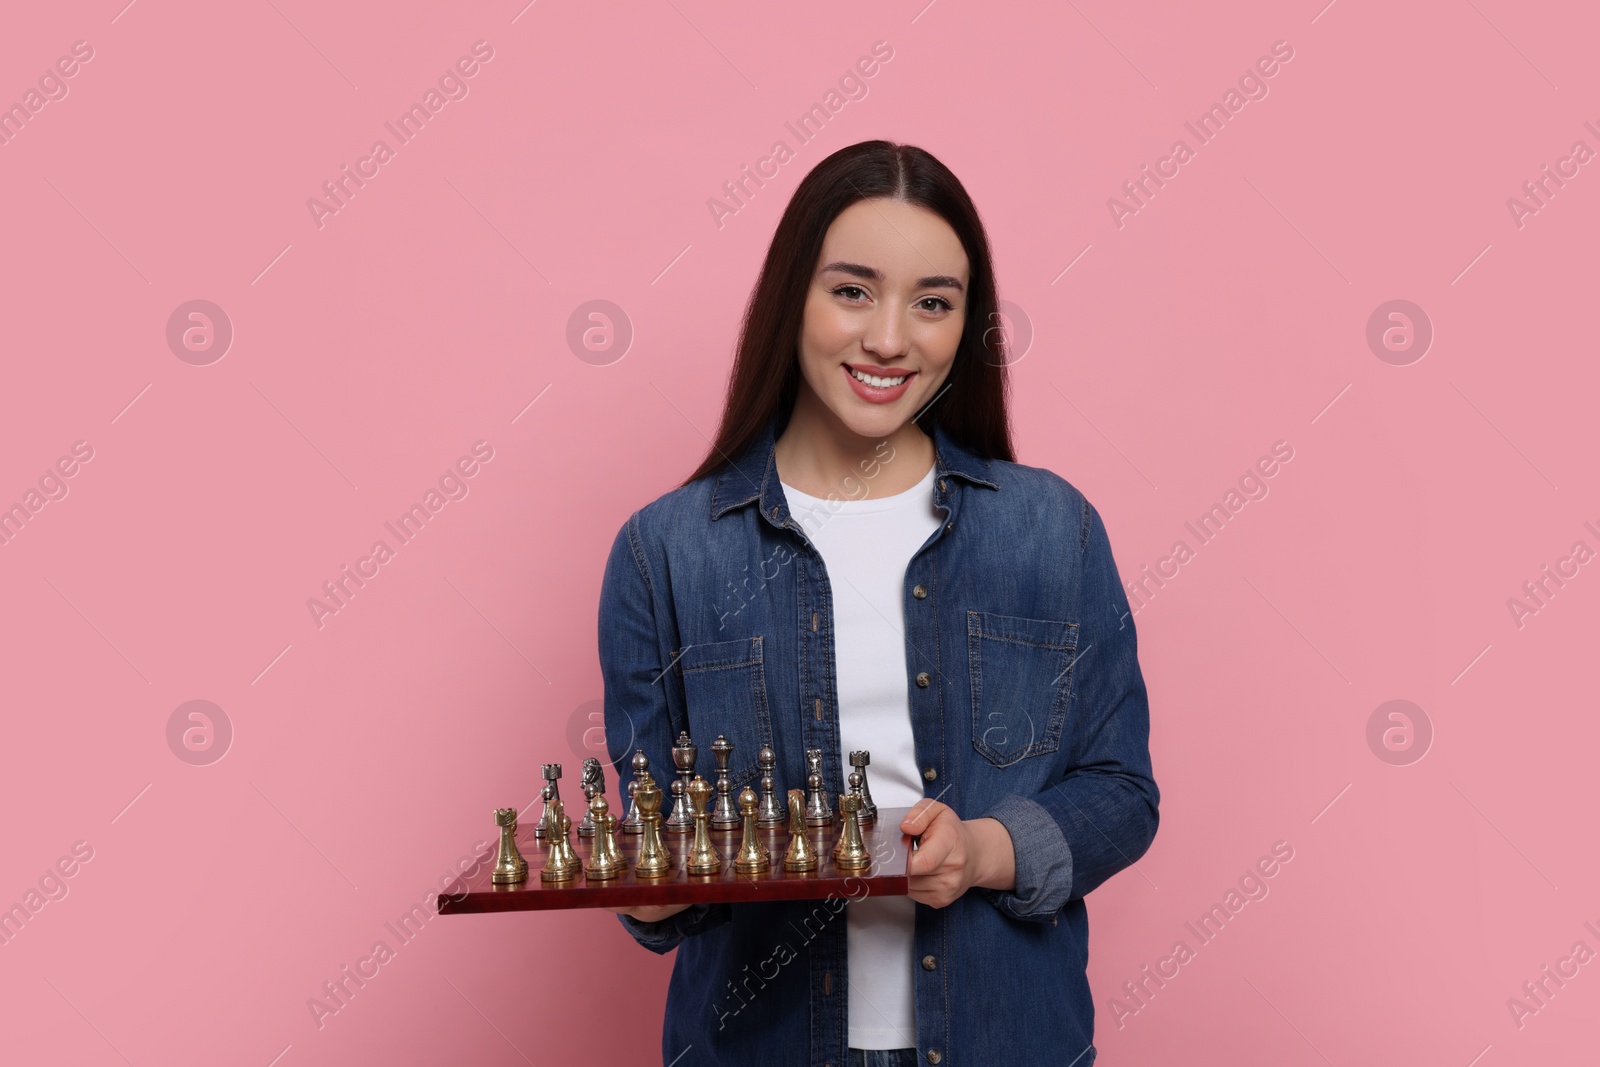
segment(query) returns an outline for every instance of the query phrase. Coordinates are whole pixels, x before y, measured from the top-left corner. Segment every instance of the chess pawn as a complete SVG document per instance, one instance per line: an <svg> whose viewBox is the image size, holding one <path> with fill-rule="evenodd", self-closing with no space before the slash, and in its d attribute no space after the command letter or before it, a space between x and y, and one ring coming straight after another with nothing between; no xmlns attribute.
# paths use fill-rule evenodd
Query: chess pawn
<svg viewBox="0 0 1600 1067"><path fill-rule="evenodd" d="M839 797L842 825L840 838L833 851L834 866L841 871L861 871L870 866L871 857L864 844L861 834L859 818L861 799L858 793L848 792Z"/></svg>
<svg viewBox="0 0 1600 1067"><path fill-rule="evenodd" d="M690 833L693 829L693 817L688 801L687 789L694 774L697 752L697 748L686 731L680 731L678 742L671 750L673 759L679 778L671 787L672 805L670 813L664 824L668 833Z"/></svg>
<svg viewBox="0 0 1600 1067"><path fill-rule="evenodd" d="M582 864L572 846L569 835L572 824L570 818L566 816L559 795L552 795L547 812L546 831L547 853L546 860L541 872L541 882L560 882L570 880L582 870Z"/></svg>
<svg viewBox="0 0 1600 1067"><path fill-rule="evenodd" d="M604 781L601 773L599 760L594 757L588 757L583 760L580 787L585 797L584 814L577 827L578 838L591 838L595 836L596 827L593 821L592 799L604 791Z"/></svg>
<svg viewBox="0 0 1600 1067"><path fill-rule="evenodd" d="M861 798L862 802L858 816L858 822L865 824L873 820L866 815L866 802L863 793L865 786L864 776L860 770L852 770L847 777L847 786L849 792Z"/></svg>
<svg viewBox="0 0 1600 1067"><path fill-rule="evenodd" d="M636 876L643 878L658 878L670 874L672 869L671 857L662 835L662 817L660 813L662 793L647 769L639 772L635 796L642 824L641 839L635 869Z"/></svg>
<svg viewBox="0 0 1600 1067"><path fill-rule="evenodd" d="M642 750L637 750L631 761L635 781L629 782L628 789L629 803L627 812L621 826L622 831L626 834L639 834L643 827L635 797L638 778L648 771L649 759Z"/></svg>
<svg viewBox="0 0 1600 1067"><path fill-rule="evenodd" d="M775 751L769 746L763 746L758 753L758 761L761 771L759 782L760 786L760 803L758 809L757 826L763 828L781 827L785 822L786 814L778 799L774 772L776 760Z"/></svg>
<svg viewBox="0 0 1600 1067"><path fill-rule="evenodd" d="M767 872L770 868L770 857L757 832L755 815L757 800L755 792L746 786L739 794L739 805L743 818L743 837L735 862L735 870L742 874L758 874Z"/></svg>
<svg viewBox="0 0 1600 1067"><path fill-rule="evenodd" d="M818 749L808 749L805 754L808 765L806 823L808 827L829 826L834 822L832 811L824 786L821 764L822 752Z"/></svg>
<svg viewBox="0 0 1600 1067"><path fill-rule="evenodd" d="M870 787L867 777L867 767L870 762L870 752L866 750L857 750L849 753L849 764L862 776L859 792L862 798L860 817L863 822L876 821L877 809L870 792Z"/></svg>
<svg viewBox="0 0 1600 1067"><path fill-rule="evenodd" d="M720 733L711 747L717 764L716 797L714 813L711 819L711 826L718 830L732 830L740 826L740 816L733 804L731 786L728 771L728 765L733 745Z"/></svg>
<svg viewBox="0 0 1600 1067"><path fill-rule="evenodd" d="M541 789L540 797L542 801L540 816L534 827L535 838L541 841L545 838L550 801L552 796L553 784L547 781Z"/></svg>
<svg viewBox="0 0 1600 1067"><path fill-rule="evenodd" d="M591 881L603 881L617 877L625 868L626 864L615 839L617 818L608 811L609 806L602 792L596 792L589 802L589 819L594 827L594 843L586 871L586 878Z"/></svg>
<svg viewBox="0 0 1600 1067"><path fill-rule="evenodd" d="M713 846L709 830L709 824L712 818L707 812L707 802L712 793L712 786L697 774L689 788L690 800L695 823L693 845L686 864L688 873L698 875L717 874L721 867L721 856Z"/></svg>
<svg viewBox="0 0 1600 1067"><path fill-rule="evenodd" d="M499 843L496 863L492 873L492 885L518 884L526 880L529 865L518 849L515 840L517 825L517 811L514 807L494 810L495 821L499 831Z"/></svg>
<svg viewBox="0 0 1600 1067"><path fill-rule="evenodd" d="M665 831L670 834L687 833L693 833L693 812L688 803L687 784L681 779L674 779L670 785L670 792L672 799L671 808L672 816L665 820ZM689 811L689 821L687 826L675 825L673 820L681 808Z"/></svg>
<svg viewBox="0 0 1600 1067"><path fill-rule="evenodd" d="M791 789L788 793L788 824L790 839L783 866L786 871L795 872L811 871L817 869L818 859L807 835L804 792L799 789Z"/></svg>

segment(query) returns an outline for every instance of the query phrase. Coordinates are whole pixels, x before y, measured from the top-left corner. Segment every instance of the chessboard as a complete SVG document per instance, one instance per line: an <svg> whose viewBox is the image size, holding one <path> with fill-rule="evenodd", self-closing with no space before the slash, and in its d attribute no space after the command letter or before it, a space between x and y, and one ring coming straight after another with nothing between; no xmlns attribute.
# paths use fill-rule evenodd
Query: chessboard
<svg viewBox="0 0 1600 1067"><path fill-rule="evenodd" d="M860 822L860 839L871 861L863 870L839 870L832 852L844 830L837 812L832 826L808 827L805 834L818 863L813 871L788 871L783 864L792 839L787 826L757 828L754 836L769 858L769 869L760 873L739 873L735 863L745 838L742 828L709 830L710 841L721 862L716 874L689 874L686 868L694 837L693 832L662 832L670 869L661 877L641 877L635 872L642 834L613 833L624 862L615 877L591 881L586 875L596 838L573 835L568 839L583 869L561 881L546 881L540 876L550 853L533 827L508 827L527 866L525 879L511 884L494 884L489 863L469 879L452 881L439 896L439 914L451 914L694 903L817 899L907 894L906 862L913 840L897 829L908 808L881 808L874 819Z"/></svg>

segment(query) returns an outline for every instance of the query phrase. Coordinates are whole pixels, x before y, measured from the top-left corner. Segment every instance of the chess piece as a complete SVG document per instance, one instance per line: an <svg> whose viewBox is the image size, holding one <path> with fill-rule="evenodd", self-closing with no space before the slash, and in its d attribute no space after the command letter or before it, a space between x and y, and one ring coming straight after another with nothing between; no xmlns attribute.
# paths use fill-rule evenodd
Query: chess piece
<svg viewBox="0 0 1600 1067"><path fill-rule="evenodd" d="M672 749L672 757L679 776L678 780L671 787L672 805L670 814L664 826L669 833L690 833L693 829L693 819L688 800L687 789L694 774L697 752L697 748L686 731L680 731L678 742Z"/></svg>
<svg viewBox="0 0 1600 1067"><path fill-rule="evenodd" d="M648 771L649 759L642 750L637 750L631 762L635 780L628 784L629 805L621 829L626 834L639 834L643 827L635 797L637 781L641 774Z"/></svg>
<svg viewBox="0 0 1600 1067"><path fill-rule="evenodd" d="M859 797L861 796L864 781L864 777L859 770L852 769L846 777L847 791ZM863 802L861 812L865 810ZM859 821L865 821L864 817Z"/></svg>
<svg viewBox="0 0 1600 1067"><path fill-rule="evenodd" d="M635 796L642 824L641 839L635 871L639 878L659 878L670 874L672 869L671 857L662 835L662 818L660 811L663 795L647 768L638 772Z"/></svg>
<svg viewBox="0 0 1600 1067"><path fill-rule="evenodd" d="M541 812L534 828L535 839L542 841L545 837L549 808L549 804L552 794L552 785L547 781L541 789L540 796L542 801Z"/></svg>
<svg viewBox="0 0 1600 1067"><path fill-rule="evenodd" d="M693 845L686 864L688 873L698 875L719 873L721 866L721 857L712 844L709 828L712 816L707 813L707 803L712 793L712 786L697 774L689 787L690 800L695 824Z"/></svg>
<svg viewBox="0 0 1600 1067"><path fill-rule="evenodd" d="M859 815L861 807L861 797L858 793L848 792L839 797L842 826L840 838L833 851L834 866L841 871L863 871L870 866L871 857L864 844L861 834Z"/></svg>
<svg viewBox="0 0 1600 1067"><path fill-rule="evenodd" d="M739 807L743 817L743 838L735 862L735 870L742 874L758 874L767 872L770 868L770 857L757 832L755 815L757 800L755 792L746 786L739 794Z"/></svg>
<svg viewBox="0 0 1600 1067"><path fill-rule="evenodd" d="M806 749L806 758L808 767L806 823L808 827L831 826L834 820L827 794L824 788L821 767L822 754L820 749Z"/></svg>
<svg viewBox="0 0 1600 1067"><path fill-rule="evenodd" d="M720 733L711 747L716 761L717 769L715 809L711 819L711 827L718 830L731 830L739 827L741 819L733 803L728 764L734 746Z"/></svg>
<svg viewBox="0 0 1600 1067"><path fill-rule="evenodd" d="M805 806L804 791L792 788L788 793L788 826L791 837L784 861L784 870L792 872L812 871L818 868L817 855L808 838L805 820Z"/></svg>
<svg viewBox="0 0 1600 1067"><path fill-rule="evenodd" d="M583 760L580 785L585 797L585 807L584 814L577 827L577 833L580 838L594 838L596 828L593 821L592 801L595 796L604 793L604 779L600 767L600 761L594 757L588 757Z"/></svg>
<svg viewBox="0 0 1600 1067"><path fill-rule="evenodd" d="M541 871L541 882L563 882L574 878L582 869L582 864L573 848L569 838L572 821L565 813L552 779L550 783L552 793L546 812L546 832L545 839L548 849L545 863Z"/></svg>
<svg viewBox="0 0 1600 1067"><path fill-rule="evenodd" d="M537 839L544 840L547 832L549 807L553 798L558 798L558 781L562 773L561 764L543 764L541 773L546 784L540 792L544 803L539 820L535 827L535 835Z"/></svg>
<svg viewBox="0 0 1600 1067"><path fill-rule="evenodd" d="M617 817L609 813L609 807L602 790L592 796L589 803L589 818L594 828L594 843L586 871L586 878L591 881L603 881L617 877L627 866L615 839Z"/></svg>
<svg viewBox="0 0 1600 1067"><path fill-rule="evenodd" d="M861 776L860 793L863 800L859 818L864 822L876 821L877 809L870 792L870 786L867 780L867 767L870 762L870 752L866 750L857 750L849 753L849 763Z"/></svg>
<svg viewBox="0 0 1600 1067"><path fill-rule="evenodd" d="M759 781L760 787L760 802L758 808L757 826L763 828L779 827L784 825L786 814L778 799L774 772L776 761L776 754L770 746L763 746L758 753L758 762L761 772Z"/></svg>
<svg viewBox="0 0 1600 1067"><path fill-rule="evenodd" d="M526 880L529 865L518 849L515 840L517 825L517 810L513 808L501 808L494 811L495 822L499 830L499 842L497 858L492 874L492 885L518 884Z"/></svg>

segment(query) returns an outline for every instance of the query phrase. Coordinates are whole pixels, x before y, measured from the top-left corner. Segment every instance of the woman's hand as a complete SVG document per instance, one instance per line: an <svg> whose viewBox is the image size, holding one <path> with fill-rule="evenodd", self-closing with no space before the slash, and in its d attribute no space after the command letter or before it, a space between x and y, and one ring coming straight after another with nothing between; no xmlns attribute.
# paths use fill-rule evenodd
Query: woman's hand
<svg viewBox="0 0 1600 1067"><path fill-rule="evenodd" d="M921 837L918 849L910 854L907 864L910 898L936 908L945 907L974 886L1003 890L1015 889L1015 856L1009 832L994 818L963 820L948 806L932 798L924 798L911 808L900 824L900 832Z"/></svg>
<svg viewBox="0 0 1600 1067"><path fill-rule="evenodd" d="M686 903L681 904L650 906L615 907L603 909L613 913L627 915L639 921L646 922L658 921L679 913L689 908L692 904Z"/></svg>

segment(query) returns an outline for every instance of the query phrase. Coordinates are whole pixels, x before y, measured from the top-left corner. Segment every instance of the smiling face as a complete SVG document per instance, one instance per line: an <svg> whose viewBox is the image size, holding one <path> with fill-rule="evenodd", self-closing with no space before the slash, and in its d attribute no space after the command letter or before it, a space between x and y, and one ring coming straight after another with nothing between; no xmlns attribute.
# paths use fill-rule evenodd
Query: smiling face
<svg viewBox="0 0 1600 1067"><path fill-rule="evenodd" d="M955 231L940 216L924 208L891 198L858 201L839 214L828 229L806 301L798 348L802 387L796 406L815 407L823 422L865 438L891 437L936 397L951 369L963 331L969 275L969 260Z"/></svg>

